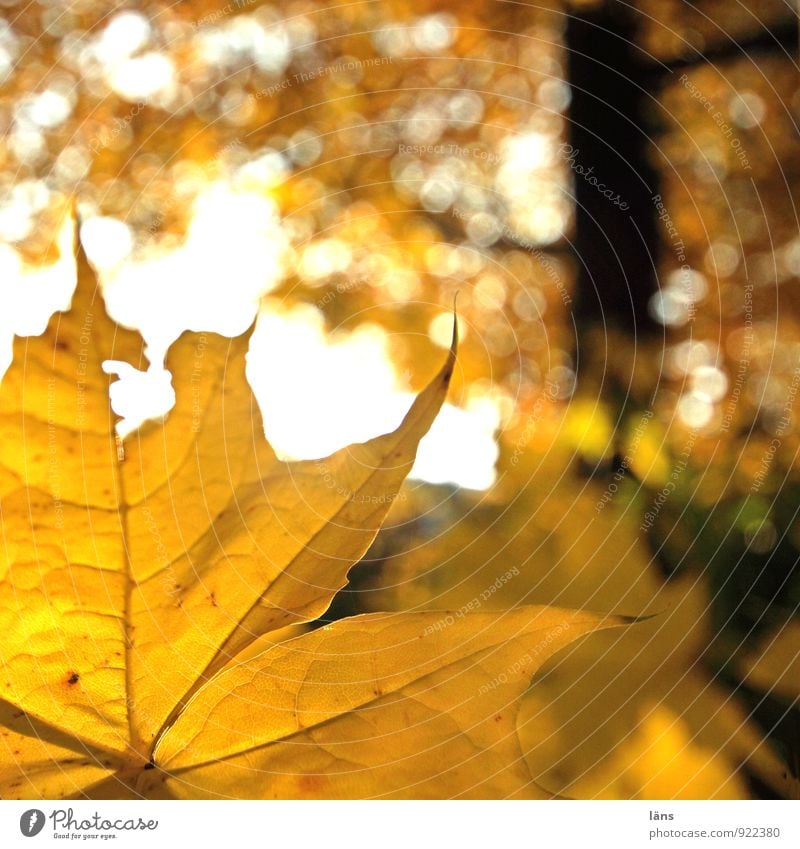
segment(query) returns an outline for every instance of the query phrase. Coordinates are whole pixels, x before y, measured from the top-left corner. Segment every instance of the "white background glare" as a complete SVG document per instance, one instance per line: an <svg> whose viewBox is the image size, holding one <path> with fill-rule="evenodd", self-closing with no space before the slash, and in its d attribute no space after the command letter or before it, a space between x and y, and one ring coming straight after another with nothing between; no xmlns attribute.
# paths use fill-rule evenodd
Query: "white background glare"
<svg viewBox="0 0 800 849"><path fill-rule="evenodd" d="M232 191L217 182L198 198L184 245L143 258L133 257L131 233L124 222L98 217L86 219L81 232L89 258L98 266L111 315L120 322L141 329L153 365L144 373L127 364L107 362L106 370L120 378L110 386L114 410L122 417L120 432L129 432L145 419L162 415L174 404L174 393L162 359L170 343L186 328L232 335L243 332L255 317L260 297L274 288L286 272L280 260L287 244L271 202L260 195ZM321 312L311 305L286 311L276 298L263 302L248 358L248 375L263 412L266 436L282 459L314 459L396 428L415 397L390 361L387 332L377 326L364 326L350 333L327 334ZM480 490L493 485L498 451L494 435L501 422L495 405L482 403L466 410L446 404L420 447L412 476L433 483L449 483ZM74 264L71 254L72 223L68 220L59 238L62 258L47 269L27 269L14 249L3 245L0 261L3 282L0 291L0 371L10 364L12 335L41 334L52 311L67 307L74 282ZM443 314L435 323L443 331L452 332L452 316Z"/></svg>

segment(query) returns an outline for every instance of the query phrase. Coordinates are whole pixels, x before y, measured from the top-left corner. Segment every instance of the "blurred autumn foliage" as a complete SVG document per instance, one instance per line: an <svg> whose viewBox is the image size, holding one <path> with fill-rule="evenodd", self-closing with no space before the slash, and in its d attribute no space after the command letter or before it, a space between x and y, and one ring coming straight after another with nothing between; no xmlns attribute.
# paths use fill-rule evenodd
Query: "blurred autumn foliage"
<svg viewBox="0 0 800 849"><path fill-rule="evenodd" d="M334 339L366 326L384 330L391 362L415 390L448 345L455 294L462 338L450 399L464 410L493 409L499 450L495 483L483 491L411 480L380 535L325 618L372 611L504 609L522 604L549 604L652 618L624 632L606 632L560 653L531 686L517 730L545 789L574 796L628 798L796 796L800 747L797 662L800 597L796 395L800 381L798 188L800 152L796 17L784 1L638 0L622 15L614 2L357 2L334 6L310 2L114 3L78 0L43 5L5 1L6 21L0 24L0 269L27 285L61 256L58 233L74 201L88 228L99 221L94 254L113 308L115 288L135 293L115 318L136 325L156 351L172 340L145 325L175 293L207 288L220 306L261 302L286 311L308 306ZM616 24L632 28L630 89L638 112L628 118L642 162L657 181L645 187L654 240L646 245L656 289L629 270L626 290L610 292L598 270L587 292L578 208L607 170L612 153L583 147L579 161L564 155L574 141L571 34L578 18L612 41ZM644 190L634 163L613 172L622 198ZM623 307L645 298L632 333ZM203 245L220 258L218 266L190 256ZM583 129L613 150L602 123ZM158 265L187 248L187 265ZM619 213L601 198L600 216ZM613 243L622 270L626 245Z"/></svg>

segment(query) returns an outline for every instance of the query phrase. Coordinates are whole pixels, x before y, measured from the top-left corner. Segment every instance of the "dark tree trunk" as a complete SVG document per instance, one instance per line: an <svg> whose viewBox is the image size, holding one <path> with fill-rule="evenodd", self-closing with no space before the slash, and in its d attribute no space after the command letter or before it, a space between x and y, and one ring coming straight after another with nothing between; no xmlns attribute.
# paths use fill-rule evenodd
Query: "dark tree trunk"
<svg viewBox="0 0 800 849"><path fill-rule="evenodd" d="M568 72L572 94L569 147L564 153L571 157L576 200L576 230L574 246L579 264L575 315L580 325L593 324L610 325L637 337L656 329L648 314L648 303L656 288L657 216L652 196L658 193L657 176L648 161L648 133L644 126L643 111L649 98L646 88L650 82L643 56L636 46L635 20L623 4L612 3L585 15L569 17L567 26Z"/></svg>

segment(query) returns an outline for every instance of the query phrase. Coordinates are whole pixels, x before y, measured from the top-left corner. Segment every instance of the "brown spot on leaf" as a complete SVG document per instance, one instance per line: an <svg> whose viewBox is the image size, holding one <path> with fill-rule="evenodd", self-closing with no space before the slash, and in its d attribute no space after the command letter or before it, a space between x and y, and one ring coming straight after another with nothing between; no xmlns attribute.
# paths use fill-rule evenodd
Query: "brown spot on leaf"
<svg viewBox="0 0 800 849"><path fill-rule="evenodd" d="M79 682L80 678L79 673L73 672L67 677L67 684L71 685L75 685Z"/></svg>
<svg viewBox="0 0 800 849"><path fill-rule="evenodd" d="M301 776L298 783L301 795L301 798L312 798L321 794L326 784L326 780L325 776L309 774Z"/></svg>

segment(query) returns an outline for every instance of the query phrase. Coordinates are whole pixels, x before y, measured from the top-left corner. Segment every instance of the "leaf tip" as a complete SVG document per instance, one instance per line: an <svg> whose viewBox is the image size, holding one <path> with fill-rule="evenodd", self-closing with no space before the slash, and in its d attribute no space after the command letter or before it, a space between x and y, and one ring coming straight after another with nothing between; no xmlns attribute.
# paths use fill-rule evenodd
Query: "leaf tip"
<svg viewBox="0 0 800 849"><path fill-rule="evenodd" d="M88 300L92 304L99 291L99 283L94 270L89 261L81 235L84 223L75 203L73 203L73 251L76 263L77 283L73 298L73 304L82 293Z"/></svg>
<svg viewBox="0 0 800 849"><path fill-rule="evenodd" d="M447 359L440 373L440 377L442 382L445 387L449 385L457 357L459 338L458 328L457 299L458 293L455 294L453 305L453 328L450 347Z"/></svg>

